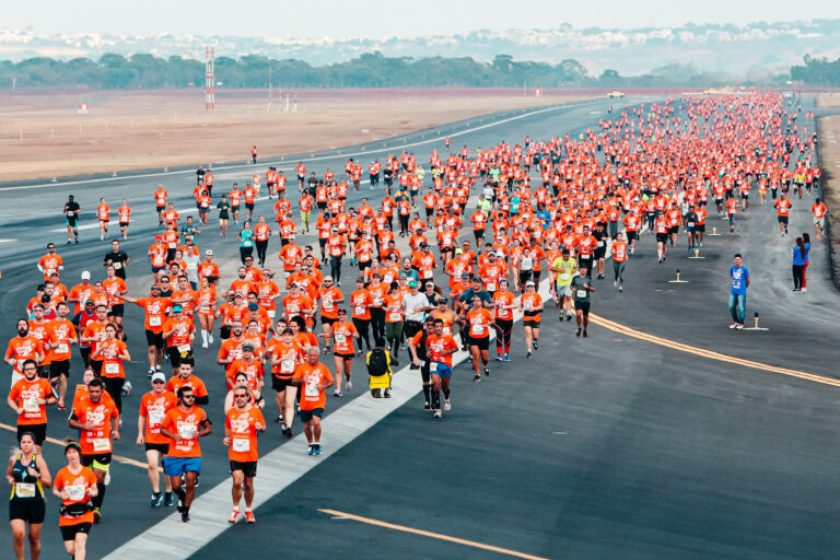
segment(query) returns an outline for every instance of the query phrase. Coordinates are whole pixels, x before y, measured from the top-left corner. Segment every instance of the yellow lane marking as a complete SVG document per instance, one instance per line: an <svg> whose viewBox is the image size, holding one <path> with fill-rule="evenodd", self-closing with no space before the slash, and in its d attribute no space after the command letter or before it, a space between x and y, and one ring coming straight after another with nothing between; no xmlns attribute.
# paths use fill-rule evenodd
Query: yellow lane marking
<svg viewBox="0 0 840 560"><path fill-rule="evenodd" d="M495 546L432 532L386 522L374 519L351 514L331 509L319 509L320 512L348 519L362 523L388 529L426 537L462 545L492 552L503 555L530 560L549 560L549 559Z"/></svg>
<svg viewBox="0 0 840 560"><path fill-rule="evenodd" d="M112 459L121 463L134 466L144 470L148 469L147 464L133 459L115 454L112 454ZM62 440L48 436L45 441L51 443L64 447L66 442ZM7 431L17 433L17 427L9 425L4 423L0 423L0 428Z"/></svg>
<svg viewBox="0 0 840 560"><path fill-rule="evenodd" d="M840 380L793 369L776 366L737 357L669 340L653 335L642 332L596 315L590 313L590 322L618 333L661 346L713 360L724 362L762 371L769 372L836 387L840 387Z"/></svg>

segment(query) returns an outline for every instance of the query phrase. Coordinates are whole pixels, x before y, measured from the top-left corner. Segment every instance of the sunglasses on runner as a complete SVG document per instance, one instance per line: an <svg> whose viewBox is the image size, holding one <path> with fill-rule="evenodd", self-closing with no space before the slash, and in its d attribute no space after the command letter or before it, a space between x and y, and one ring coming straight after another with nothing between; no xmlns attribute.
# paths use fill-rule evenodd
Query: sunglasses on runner
<svg viewBox="0 0 840 560"><path fill-rule="evenodd" d="M191 394L187 395L183 395L182 398L184 400L191 399L195 399L195 396Z"/></svg>
<svg viewBox="0 0 840 560"><path fill-rule="evenodd" d="M161 380L155 380L151 383L156 384L165 384L165 381Z"/></svg>

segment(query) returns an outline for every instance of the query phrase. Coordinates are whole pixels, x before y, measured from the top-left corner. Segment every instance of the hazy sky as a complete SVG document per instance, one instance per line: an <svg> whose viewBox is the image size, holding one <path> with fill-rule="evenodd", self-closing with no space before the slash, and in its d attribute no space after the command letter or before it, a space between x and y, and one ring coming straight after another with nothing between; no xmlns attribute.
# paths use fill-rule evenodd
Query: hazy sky
<svg viewBox="0 0 840 560"><path fill-rule="evenodd" d="M505 0L408 0L404 2L373 0L247 0L243 2L228 2L185 0L152 0L126 2L111 0L32 0L24 2L12 1L4 3L0 28L20 28L31 26L38 32L106 32L126 34L174 33L305 37L358 37L413 36L456 33L484 28L499 30L514 28L551 28L567 22L576 27L654 27L706 22L743 24L753 21L789 21L799 19L840 19L840 2L804 0L795 2L775 0L702 0L689 2L685 0L529 0L525 2Z"/></svg>

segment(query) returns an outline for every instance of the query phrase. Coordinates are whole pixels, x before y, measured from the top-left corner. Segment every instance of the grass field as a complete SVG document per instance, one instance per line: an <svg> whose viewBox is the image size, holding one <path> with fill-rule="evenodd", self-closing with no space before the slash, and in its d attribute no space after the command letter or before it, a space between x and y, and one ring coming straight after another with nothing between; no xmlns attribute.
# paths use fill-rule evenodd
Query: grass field
<svg viewBox="0 0 840 560"><path fill-rule="evenodd" d="M555 93L536 97L521 90L483 89L299 90L291 94L289 110L285 112L287 91L276 91L269 103L267 91L245 90L224 90L216 93L216 111L205 111L203 90L63 92L0 92L0 181L4 181L195 164L199 162L244 161L255 144L261 154L274 156L362 143L477 115L509 109L564 102L604 95L595 91ZM90 103L90 115L77 115L80 103Z"/></svg>

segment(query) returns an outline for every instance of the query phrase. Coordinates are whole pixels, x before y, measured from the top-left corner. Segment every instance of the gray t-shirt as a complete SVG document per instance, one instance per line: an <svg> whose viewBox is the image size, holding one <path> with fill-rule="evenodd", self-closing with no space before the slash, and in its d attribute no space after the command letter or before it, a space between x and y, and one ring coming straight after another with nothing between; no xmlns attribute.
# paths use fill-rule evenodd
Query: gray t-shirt
<svg viewBox="0 0 840 560"><path fill-rule="evenodd" d="M423 309L431 306L426 295L420 292L413 296L410 292L403 296L403 300L406 308L406 320L419 322L423 320L425 313Z"/></svg>
<svg viewBox="0 0 840 560"><path fill-rule="evenodd" d="M573 278L570 286L574 300L580 302L590 302L590 292L584 288L589 286L589 279L578 275Z"/></svg>

